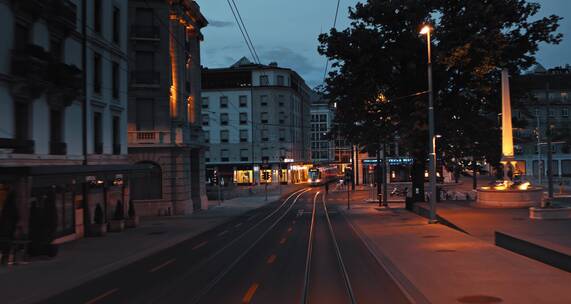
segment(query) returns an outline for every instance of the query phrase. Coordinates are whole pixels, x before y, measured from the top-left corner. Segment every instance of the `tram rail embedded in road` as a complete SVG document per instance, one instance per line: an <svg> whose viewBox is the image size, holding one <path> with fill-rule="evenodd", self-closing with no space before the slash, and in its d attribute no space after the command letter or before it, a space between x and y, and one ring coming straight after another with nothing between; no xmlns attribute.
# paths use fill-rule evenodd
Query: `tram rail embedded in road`
<svg viewBox="0 0 571 304"><path fill-rule="evenodd" d="M311 220L308 244L304 277L304 285L302 295L301 304L305 304L309 303L309 293L311 282L310 283L312 257L313 253L313 246L315 235L315 223L317 199L320 192L317 192L314 197L313 201L312 216ZM343 276L344 283L349 300L353 304L357 303L355 297L351 284L347 269L344 262L331 222L325 201L325 196L322 194L322 203L325 217L328 228L329 234L331 238L339 267Z"/></svg>
<svg viewBox="0 0 571 304"><path fill-rule="evenodd" d="M225 275L229 273L235 265L237 265L251 250L255 246L280 222L286 217L301 196L312 189L304 188L293 193L285 199L279 207L250 228L245 232L230 242L205 261L204 264L213 260L216 256L243 238L243 237L276 214L286 206L287 202L293 197L295 197L283 213L267 228L244 250L242 251L240 255L233 260L233 262L215 276L208 284L205 288L204 288L189 301L189 303L197 303L209 292L213 289L215 285L223 279Z"/></svg>

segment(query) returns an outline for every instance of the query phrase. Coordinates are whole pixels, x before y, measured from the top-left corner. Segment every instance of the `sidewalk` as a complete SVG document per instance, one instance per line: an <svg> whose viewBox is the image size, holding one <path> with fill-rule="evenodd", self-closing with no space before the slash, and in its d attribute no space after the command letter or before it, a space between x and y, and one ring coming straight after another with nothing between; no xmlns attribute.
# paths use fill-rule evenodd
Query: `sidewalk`
<svg viewBox="0 0 571 304"><path fill-rule="evenodd" d="M471 206L468 202L441 202L437 204L437 211L438 215L475 237L494 244L494 235L495 231L501 231L521 235L525 235L566 246L571 249L571 220L535 220L529 219L529 209L521 209L477 208ZM418 206L423 208L428 209L428 204L419 202Z"/></svg>
<svg viewBox="0 0 571 304"><path fill-rule="evenodd" d="M571 238L569 233L571 229L571 220L535 220L529 219L529 209L493 209L475 208L467 202L443 202L437 204L437 212L439 216L449 223L463 230L473 236L496 245L505 246L510 249L532 258L537 259L567 270L571 264ZM498 233L508 236L511 240L508 244L498 243ZM417 206L428 210L428 204L422 203ZM559 262L553 261L552 254L558 255ZM514 241L522 244L512 248Z"/></svg>
<svg viewBox="0 0 571 304"><path fill-rule="evenodd" d="M353 203L352 209L344 213L377 258L417 303L497 303L501 301L505 303L571 303L571 295L568 291L571 280L571 274L500 248L477 238L439 224L428 225L426 219L402 209L379 209L376 205L364 203Z"/></svg>
<svg viewBox="0 0 571 304"><path fill-rule="evenodd" d="M201 212L187 216L157 217L143 219L140 226L134 229L129 229L121 233L109 233L103 238L86 238L61 245L58 256L54 259L34 260L28 264L0 267L0 297L3 303L32 303L63 291L95 278L200 234L244 213L281 198L277 195L272 195L266 202L265 197L242 197L226 201L221 206L217 206L217 202L210 202L211 206L208 211Z"/></svg>

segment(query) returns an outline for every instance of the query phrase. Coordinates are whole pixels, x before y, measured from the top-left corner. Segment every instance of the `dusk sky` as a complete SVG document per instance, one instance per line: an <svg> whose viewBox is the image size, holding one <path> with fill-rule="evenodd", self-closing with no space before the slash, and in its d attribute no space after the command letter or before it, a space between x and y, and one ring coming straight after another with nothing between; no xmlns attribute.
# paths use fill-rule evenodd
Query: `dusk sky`
<svg viewBox="0 0 571 304"><path fill-rule="evenodd" d="M286 1L274 0L235 0L262 63L266 64L272 61L278 62L279 66L292 68L300 74L312 88L322 82L326 58L317 53L317 35L332 28L336 4L336 0L290 0ZM204 66L212 68L229 66L243 56L250 58L249 52L235 22L227 2L223 0L198 0L201 10L210 23L203 31L205 38L202 48L202 62ZM542 6L539 17L556 14L564 18L559 29L564 35L563 42L558 45L541 45L537 60L547 68L571 63L571 0L537 0ZM358 0L341 0L337 28L342 29L348 26L348 7L357 4Z"/></svg>

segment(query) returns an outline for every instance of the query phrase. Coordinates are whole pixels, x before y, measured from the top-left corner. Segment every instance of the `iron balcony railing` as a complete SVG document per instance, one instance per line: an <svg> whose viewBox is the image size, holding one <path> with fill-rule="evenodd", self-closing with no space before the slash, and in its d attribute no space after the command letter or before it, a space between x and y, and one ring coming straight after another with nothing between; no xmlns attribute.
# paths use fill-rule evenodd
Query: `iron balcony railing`
<svg viewBox="0 0 571 304"><path fill-rule="evenodd" d="M171 140L171 131L164 131L151 130L147 131L128 131L128 145L170 145L172 141Z"/></svg>

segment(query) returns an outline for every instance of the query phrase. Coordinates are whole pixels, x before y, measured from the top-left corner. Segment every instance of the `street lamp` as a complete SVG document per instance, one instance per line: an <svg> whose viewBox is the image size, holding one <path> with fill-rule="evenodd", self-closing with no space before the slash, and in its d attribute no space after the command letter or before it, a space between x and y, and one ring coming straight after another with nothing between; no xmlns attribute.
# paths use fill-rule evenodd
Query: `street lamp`
<svg viewBox="0 0 571 304"><path fill-rule="evenodd" d="M431 45L431 32L432 28L428 25L424 25L419 33L427 36L428 68L428 84L429 102L428 111L429 133L429 169L430 189L431 193L430 198L430 210L429 223L437 223L436 214L436 152L434 130L435 129L434 122L433 88L432 77Z"/></svg>

